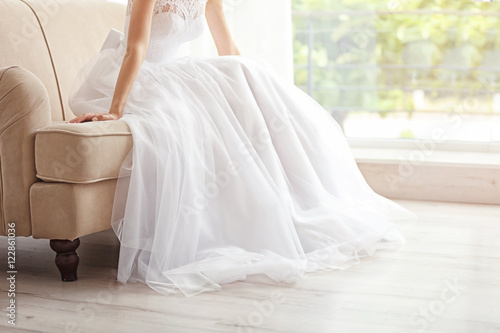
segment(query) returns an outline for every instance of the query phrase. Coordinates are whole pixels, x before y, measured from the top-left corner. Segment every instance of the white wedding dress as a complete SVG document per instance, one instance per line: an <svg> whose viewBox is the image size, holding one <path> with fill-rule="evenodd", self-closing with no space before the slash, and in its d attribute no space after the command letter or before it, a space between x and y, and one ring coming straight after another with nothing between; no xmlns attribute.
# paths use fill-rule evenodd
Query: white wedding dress
<svg viewBox="0 0 500 333"><path fill-rule="evenodd" d="M158 0L154 11L148 52L127 101L122 118L130 127L134 143L133 148L122 166L114 203L112 226L121 243L117 278L120 282L144 281L152 288L164 294L181 292L188 296L221 288L221 284L244 279L249 275L264 274L275 281L292 281L307 271L344 269L380 249L397 249L406 241L392 222L412 218L412 214L393 202L374 193L358 169L340 127L326 111L309 96L277 75L268 65L241 56L228 56L208 58L188 57L176 59L175 55L181 44L199 36L206 25L204 14L206 0ZM81 70L69 97L73 113L108 112L118 74L125 51L126 35L116 46L104 49ZM127 33L129 15L124 26Z"/></svg>

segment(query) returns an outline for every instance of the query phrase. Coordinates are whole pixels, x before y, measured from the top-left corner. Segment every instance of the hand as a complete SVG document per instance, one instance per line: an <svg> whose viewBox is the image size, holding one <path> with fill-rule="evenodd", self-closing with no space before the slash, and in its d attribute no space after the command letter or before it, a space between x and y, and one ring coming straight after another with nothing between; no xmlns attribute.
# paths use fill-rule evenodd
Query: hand
<svg viewBox="0 0 500 333"><path fill-rule="evenodd" d="M117 120L121 117L116 114L112 113L104 113L94 112L92 113L86 113L79 116L69 121L69 123L78 123L92 121L100 121Z"/></svg>

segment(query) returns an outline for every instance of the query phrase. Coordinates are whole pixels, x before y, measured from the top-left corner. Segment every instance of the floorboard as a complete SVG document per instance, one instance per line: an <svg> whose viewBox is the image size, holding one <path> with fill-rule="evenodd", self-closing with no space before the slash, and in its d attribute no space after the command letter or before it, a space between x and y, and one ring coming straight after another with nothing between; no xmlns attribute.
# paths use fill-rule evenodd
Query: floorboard
<svg viewBox="0 0 500 333"><path fill-rule="evenodd" d="M7 323L6 313L8 284L5 278L0 283L0 299L4 314L0 320L0 332L285 332L289 333L356 332L408 333L413 332L444 333L450 332L500 333L500 206L408 201L398 201L419 216L419 222L399 226L408 239L404 248L395 252L381 251L346 270L308 274L302 282L291 285L277 285L262 277L255 277L246 282L238 282L226 285L219 292L207 293L188 298L178 295L164 297L140 283L123 285L116 282L119 243L111 230L81 238L79 280L71 283L62 283L53 262L54 255L47 241L28 238L18 238L16 295L17 319L15 328ZM5 237L0 237L0 262L6 268L7 241Z"/></svg>

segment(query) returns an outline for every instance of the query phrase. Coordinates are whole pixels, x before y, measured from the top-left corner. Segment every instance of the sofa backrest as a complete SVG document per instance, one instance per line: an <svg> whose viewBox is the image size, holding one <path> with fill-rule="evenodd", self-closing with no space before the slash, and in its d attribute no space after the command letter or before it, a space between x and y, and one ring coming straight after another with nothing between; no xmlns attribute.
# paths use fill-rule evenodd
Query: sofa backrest
<svg viewBox="0 0 500 333"><path fill-rule="evenodd" d="M122 31L126 12L124 5L100 0L0 0L0 67L18 65L27 69L41 79L47 89L51 105L52 121L71 120L74 116L68 105L68 96L72 83L80 69L98 52L108 33L111 28Z"/></svg>

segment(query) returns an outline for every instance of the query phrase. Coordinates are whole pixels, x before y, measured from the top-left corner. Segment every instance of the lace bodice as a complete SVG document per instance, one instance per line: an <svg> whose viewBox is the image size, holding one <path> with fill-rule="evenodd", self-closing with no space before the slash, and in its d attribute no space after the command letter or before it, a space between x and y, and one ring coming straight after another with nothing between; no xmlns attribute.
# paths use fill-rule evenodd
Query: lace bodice
<svg viewBox="0 0 500 333"><path fill-rule="evenodd" d="M146 60L154 62L163 62L174 58L180 46L185 42L191 41L199 36L203 32L205 25L204 13L207 0L157 0L154 7L149 45ZM133 0L128 0L127 13L125 25L125 37L122 42L125 46L127 38L130 16L132 8Z"/></svg>

